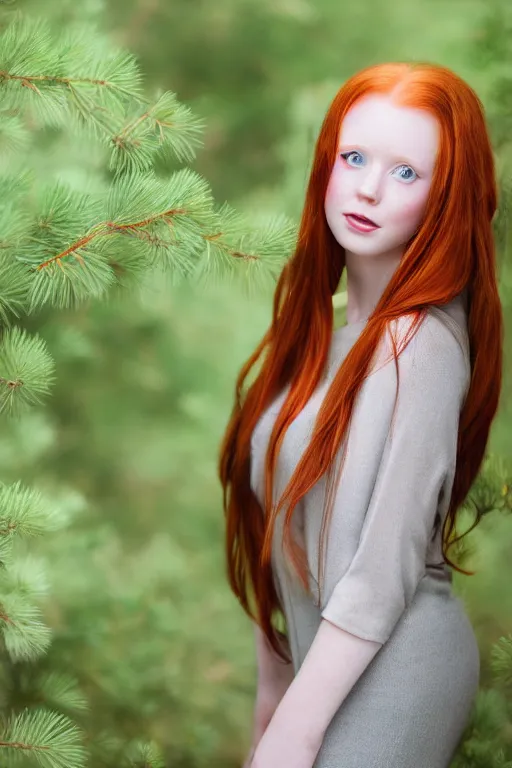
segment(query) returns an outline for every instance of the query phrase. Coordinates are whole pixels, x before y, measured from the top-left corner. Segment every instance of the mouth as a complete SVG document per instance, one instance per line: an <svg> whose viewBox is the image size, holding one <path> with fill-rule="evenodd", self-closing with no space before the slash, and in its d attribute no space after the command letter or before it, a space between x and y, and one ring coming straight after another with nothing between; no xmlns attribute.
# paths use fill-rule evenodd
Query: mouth
<svg viewBox="0 0 512 768"><path fill-rule="evenodd" d="M375 222L368 218L362 215L355 213L349 213L343 214L347 217L353 218L357 222L359 222L365 225L371 226L377 228L381 228Z"/></svg>

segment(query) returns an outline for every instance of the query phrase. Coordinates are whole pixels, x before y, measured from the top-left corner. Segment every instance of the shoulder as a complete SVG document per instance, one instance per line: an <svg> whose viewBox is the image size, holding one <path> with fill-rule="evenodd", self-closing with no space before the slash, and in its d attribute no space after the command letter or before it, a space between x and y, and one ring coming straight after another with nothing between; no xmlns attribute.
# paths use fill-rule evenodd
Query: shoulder
<svg viewBox="0 0 512 768"><path fill-rule="evenodd" d="M398 362L400 385L403 381L421 389L429 384L440 391L444 389L455 391L461 403L467 393L471 376L467 332L450 318L446 319L446 314L437 308L429 308L417 327L414 323L414 315L404 315L391 322L380 341L375 359L378 368L384 367L396 370L393 353L395 345Z"/></svg>
<svg viewBox="0 0 512 768"><path fill-rule="evenodd" d="M434 363L440 359L454 367L458 365L464 367L467 348L467 330L463 329L446 313L436 307L427 308L427 312L416 327L413 315L404 315L393 321L389 325L382 344L384 350L389 351L393 349L392 339L399 350L403 345L404 360L414 360Z"/></svg>

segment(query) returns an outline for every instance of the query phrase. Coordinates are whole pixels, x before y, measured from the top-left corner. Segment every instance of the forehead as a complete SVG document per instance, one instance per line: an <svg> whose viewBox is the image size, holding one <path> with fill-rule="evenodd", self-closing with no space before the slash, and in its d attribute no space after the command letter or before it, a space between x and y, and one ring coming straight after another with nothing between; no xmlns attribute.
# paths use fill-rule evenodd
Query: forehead
<svg viewBox="0 0 512 768"><path fill-rule="evenodd" d="M395 105L388 96L372 95L363 98L351 107L343 120L340 131L340 145L356 145L383 156L395 157L401 155L411 158L424 165L433 165L438 146L439 128L436 118L426 110Z"/></svg>

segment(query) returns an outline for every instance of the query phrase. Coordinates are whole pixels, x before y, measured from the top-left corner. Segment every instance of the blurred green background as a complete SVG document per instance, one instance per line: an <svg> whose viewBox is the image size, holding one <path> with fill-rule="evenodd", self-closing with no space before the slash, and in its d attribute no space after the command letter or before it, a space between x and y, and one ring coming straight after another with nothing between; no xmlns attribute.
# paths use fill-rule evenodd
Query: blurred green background
<svg viewBox="0 0 512 768"><path fill-rule="evenodd" d="M94 303L75 311L50 313L40 330L57 362L58 383L47 406L0 435L0 460L4 474L73 490L76 496L74 528L43 544L54 569L54 603L48 614L55 631L47 667L63 665L78 674L99 728L153 737L165 748L168 766L238 766L250 742L255 681L255 659L251 626L228 589L225 576L221 493L216 474L218 446L232 406L236 375L270 322L271 294L248 297L232 285L172 287L156 279L141 297L130 294L109 303ZM365 0L353 4L327 0L110 0L89 5L114 42L136 53L148 86L172 91L206 121L205 144L191 167L207 178L219 203L225 200L247 213L284 212L298 220L316 135L330 101L345 79L362 67L385 60L424 59L451 67L477 90L488 111L501 170L509 168L512 106L498 97L503 75L509 70L512 26L508 4L477 0ZM482 656L482 687L490 685L489 654L492 643L512 630L512 538L507 507L489 516L468 538L473 552L467 566L477 571L475 577L454 576L455 590L463 598L479 640ZM490 451L509 467L512 454L510 395L510 255L502 253L505 277L502 296L508 325L503 403L492 433ZM64 25L80 15L73 5L42 0L22 4L27 13L49 15Z"/></svg>

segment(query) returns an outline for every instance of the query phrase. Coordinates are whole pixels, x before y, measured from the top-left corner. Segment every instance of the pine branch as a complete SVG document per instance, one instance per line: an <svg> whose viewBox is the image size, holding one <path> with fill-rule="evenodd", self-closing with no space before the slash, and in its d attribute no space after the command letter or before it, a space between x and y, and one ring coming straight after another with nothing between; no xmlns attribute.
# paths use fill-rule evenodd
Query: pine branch
<svg viewBox="0 0 512 768"><path fill-rule="evenodd" d="M34 679L34 675L30 673L30 670L26 670L26 684L29 685L33 695L44 701L47 706L51 706L59 710L64 710L75 713L80 713L88 710L89 706L88 701L78 686L77 680L73 677L65 673L52 671L42 673Z"/></svg>
<svg viewBox="0 0 512 768"><path fill-rule="evenodd" d="M8 325L10 311L18 315L23 310L30 314L46 305L69 307L90 299L104 296L114 284L140 283L148 272L157 267L169 273L176 282L184 277L199 281L237 278L247 292L271 289L296 238L296 224L282 216L277 216L251 231L248 220L225 204L216 210L209 186L202 177L186 168L163 180L150 173L117 177L104 196L93 197L70 189L59 181L41 190L42 203L30 219L22 218L17 227L12 226L13 239L4 243L7 252L11 251L17 261L6 259L4 263L5 277L2 281L2 265L0 260L0 287L5 284L4 296L0 291L0 311Z"/></svg>
<svg viewBox="0 0 512 768"><path fill-rule="evenodd" d="M86 93L92 89L103 102L102 107L110 105L112 109L123 104L127 98L141 98L141 76L134 54L122 51L109 52L109 43L93 25L70 26L59 36L55 36L45 18L27 18L18 12L0 36L0 82L4 98L3 108L26 108L31 106L38 108L41 119L58 117L55 107L65 107L64 94L80 88ZM65 108L61 113L60 118L67 116Z"/></svg>
<svg viewBox="0 0 512 768"><path fill-rule="evenodd" d="M33 660L46 652L51 642L51 630L41 621L42 615L40 608L28 600L21 597L19 593L0 593L0 626L6 651L13 662Z"/></svg>
<svg viewBox="0 0 512 768"><path fill-rule="evenodd" d="M204 121L193 116L189 108L179 103L173 93L165 92L159 96L156 102L141 114L136 113L127 119L126 123L113 135L111 140L114 147L109 164L109 169L119 173L133 172L150 169L158 156L167 161L176 157L179 161L191 162L195 157L194 147L202 146L203 142L198 138L204 127Z"/></svg>
<svg viewBox="0 0 512 768"><path fill-rule="evenodd" d="M16 326L4 333L0 347L0 413L13 417L17 417L31 406L42 402L42 397L47 395L54 380L54 363L47 351L45 342L37 336L31 336Z"/></svg>
<svg viewBox="0 0 512 768"><path fill-rule="evenodd" d="M165 768L165 762L161 751L154 742L143 742L139 740L135 740L128 744L125 751L126 765L130 768Z"/></svg>
<svg viewBox="0 0 512 768"><path fill-rule="evenodd" d="M12 752L28 755L42 768L82 768L86 763L86 752L82 744L83 734L73 722L63 715L50 712L42 709L32 711L24 710L21 714L11 717L0 737L0 749L5 755L6 759L15 757Z"/></svg>
<svg viewBox="0 0 512 768"><path fill-rule="evenodd" d="M15 482L12 486L0 486L0 561L3 567L0 571L0 629L6 650L13 661L35 659L46 651L50 642L51 634L49 630L41 621L41 611L33 602L46 592L48 587L42 563L29 557L13 561L13 546L15 541L57 530L66 523L57 506L52 507L39 491L32 489L24 489L19 482Z"/></svg>
<svg viewBox="0 0 512 768"><path fill-rule="evenodd" d="M70 307L93 298L104 297L114 288L141 283L155 268L168 272L174 280L238 279L248 290L271 288L296 238L295 224L283 217L251 223L226 204L217 209L208 182L186 167L162 180L152 171L156 159L191 161L204 124L170 92L160 93L154 103L141 94L141 76L133 54L111 49L111 43L91 25L70 28L57 36L44 20L30 20L19 15L0 33L0 150L6 160L28 150L38 129L48 125L71 133L79 142L83 136L96 138L105 149L105 167L114 177L107 190L98 182L99 193L78 192L59 180L42 183L22 166L0 180L4 194L0 203L0 319L5 329L0 344L0 413L16 417L48 395L54 380L54 364L42 340L10 325L12 318L34 313L47 306ZM52 636L35 601L48 593L48 585L42 561L19 557L14 542L59 528L63 523L63 512L36 493L17 486L0 488L0 630L4 647L4 664L11 672L14 687L27 683L14 662L33 661L47 652ZM26 710L9 720L0 735L4 765L35 764L49 768L81 768L86 756L77 727L63 715L41 710ZM87 706L72 678L41 675L23 692L40 696L48 706L77 711ZM124 749L123 764L138 768L161 768L163 760L155 744L133 741Z"/></svg>
<svg viewBox="0 0 512 768"><path fill-rule="evenodd" d="M204 127L204 121L194 116L189 108L179 103L174 93L161 93L153 106L140 92L141 79L134 55L123 51L109 52L95 27L68 28L62 36L55 38L45 20L31 20L17 16L0 37L0 88L3 92L3 109L15 112L35 110L41 122L66 127L80 135L85 131L88 137L93 133L111 151L109 169L117 173L148 170L154 163L157 156L190 162L195 156L195 148L202 145L199 135ZM28 137L13 118L13 123L4 125L4 146L14 148ZM24 56L20 61L20 49L23 45ZM67 75L72 70L76 75Z"/></svg>

